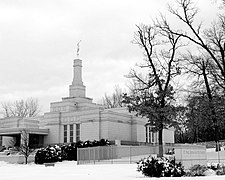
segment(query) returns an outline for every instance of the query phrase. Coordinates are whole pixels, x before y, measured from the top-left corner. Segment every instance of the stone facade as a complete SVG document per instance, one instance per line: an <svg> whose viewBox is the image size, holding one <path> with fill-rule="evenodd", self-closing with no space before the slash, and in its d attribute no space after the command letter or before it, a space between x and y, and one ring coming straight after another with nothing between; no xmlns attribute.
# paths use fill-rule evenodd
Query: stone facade
<svg viewBox="0 0 225 180"><path fill-rule="evenodd" d="M44 144L50 144L65 143L89 140L99 140L103 138L113 141L121 142L119 141L133 142L137 143L139 142L158 143L158 133L152 133L149 129L150 127L146 126L147 119L134 116L134 115L128 112L126 108L118 108L106 109L101 105L92 102L91 98L86 97L86 88L82 81L82 61L79 59L75 59L73 67L73 79L72 83L69 87L69 97L63 98L58 102L54 102L50 104L50 112L46 112L43 116L34 118L23 118L25 119L18 118L0 119L0 135L14 136L11 133L13 128L17 128L16 134L20 134L18 128L23 129L25 128L28 132L35 133L38 135L42 135ZM174 129L166 129L164 131L163 138L165 143L174 143ZM4 138L3 143L4 145Z"/></svg>

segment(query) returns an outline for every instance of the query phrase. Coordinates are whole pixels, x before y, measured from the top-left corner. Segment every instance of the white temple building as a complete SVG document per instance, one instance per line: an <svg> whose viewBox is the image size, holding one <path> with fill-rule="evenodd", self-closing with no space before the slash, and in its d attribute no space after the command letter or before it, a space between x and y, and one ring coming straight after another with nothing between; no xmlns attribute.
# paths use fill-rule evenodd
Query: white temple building
<svg viewBox="0 0 225 180"><path fill-rule="evenodd" d="M127 107L107 109L104 106L93 103L91 98L86 97L86 88L82 81L82 60L75 58L73 68L73 79L72 83L69 87L69 97L63 98L58 102L52 102L50 105L50 112L46 112L43 116L28 118L23 118L17 117L0 119L0 128L1 144L8 147L13 137L15 144L19 146L22 141L21 134L25 132L29 135L29 140L30 144L37 146L52 144L75 142L79 141L107 139L112 142L116 142L116 144L133 144L154 143L158 143L158 133L152 133L149 126L147 125L147 119L145 118L138 117L128 112ZM174 128L164 129L163 138L163 143L174 143Z"/></svg>

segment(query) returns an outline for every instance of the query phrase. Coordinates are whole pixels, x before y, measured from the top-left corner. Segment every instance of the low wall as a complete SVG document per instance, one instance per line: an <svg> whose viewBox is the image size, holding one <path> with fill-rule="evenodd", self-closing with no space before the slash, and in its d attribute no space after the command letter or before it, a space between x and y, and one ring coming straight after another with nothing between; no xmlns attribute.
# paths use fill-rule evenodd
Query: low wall
<svg viewBox="0 0 225 180"><path fill-rule="evenodd" d="M25 157L22 155L10 155L8 156L4 155L0 155L0 161L4 161L10 163L16 163L21 164L25 163ZM35 156L36 155L30 155L28 158L28 163L33 162L34 162Z"/></svg>
<svg viewBox="0 0 225 180"><path fill-rule="evenodd" d="M187 168L188 168L196 164L205 165L206 165L207 161L206 148L206 146L199 145L187 144L177 144L174 146L175 152L175 158L176 162L181 162L184 167Z"/></svg>
<svg viewBox="0 0 225 180"><path fill-rule="evenodd" d="M221 163L225 164L225 152L224 150L222 151L215 152L215 150L213 151L205 153L207 154L207 163Z"/></svg>

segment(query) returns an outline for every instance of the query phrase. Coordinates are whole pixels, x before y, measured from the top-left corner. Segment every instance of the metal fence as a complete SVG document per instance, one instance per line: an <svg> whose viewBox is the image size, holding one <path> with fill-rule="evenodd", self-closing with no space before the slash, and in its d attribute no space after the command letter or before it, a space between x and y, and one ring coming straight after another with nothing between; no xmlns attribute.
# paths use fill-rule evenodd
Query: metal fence
<svg viewBox="0 0 225 180"><path fill-rule="evenodd" d="M77 148L77 164L104 164L111 163L109 164L124 163L135 163L145 157L152 156L157 156L159 149L159 145L137 146L119 146L114 145L110 146L91 147L87 148ZM215 150L209 151L209 149L206 150L206 147L192 144L178 144L174 145L163 145L164 154L174 151L175 152L174 156L177 162L181 162L186 168L191 166L195 164L202 164L206 165L206 163L221 163L225 164L225 150L217 152Z"/></svg>
<svg viewBox="0 0 225 180"><path fill-rule="evenodd" d="M155 156L158 154L158 149L159 149L157 145L152 145L150 146L102 146L96 147L82 148L78 148L77 151L77 164L88 164L93 163L91 164L104 163L135 163L138 161L142 158L147 157L150 155ZM170 152L168 151L173 149L173 146L164 146L164 152Z"/></svg>

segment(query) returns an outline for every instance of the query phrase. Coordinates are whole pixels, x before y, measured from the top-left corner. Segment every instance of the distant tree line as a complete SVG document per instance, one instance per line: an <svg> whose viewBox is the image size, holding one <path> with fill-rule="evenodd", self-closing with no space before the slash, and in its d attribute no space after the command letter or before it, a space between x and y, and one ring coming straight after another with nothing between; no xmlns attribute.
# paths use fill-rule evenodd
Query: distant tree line
<svg viewBox="0 0 225 180"><path fill-rule="evenodd" d="M207 97L203 95L202 96L196 95L197 96L192 96L188 98L188 103L185 110L183 111L183 115L182 120L181 118L178 125L176 128L175 141L179 143L194 143L199 142L214 141L216 137L214 136L216 135L215 130L213 124L212 114L211 113L209 103ZM224 140L225 138L225 98L220 96L216 97L214 97L214 101L213 104L214 104L217 121L218 129L219 130L218 135L218 140Z"/></svg>
<svg viewBox="0 0 225 180"><path fill-rule="evenodd" d="M33 117L38 115L40 111L40 107L37 99L31 98L30 96L30 98L13 101L2 102L1 105L1 113L3 116L4 117Z"/></svg>

